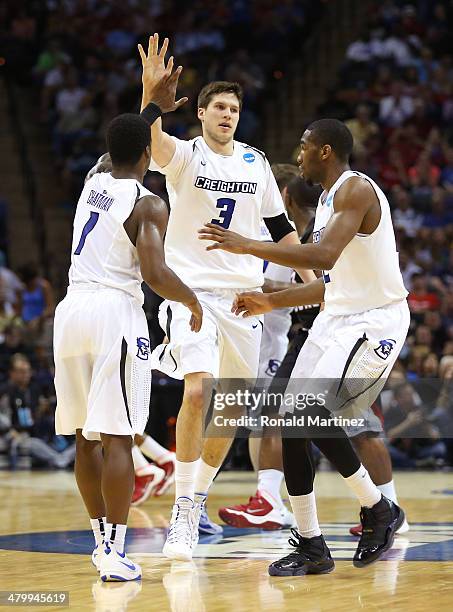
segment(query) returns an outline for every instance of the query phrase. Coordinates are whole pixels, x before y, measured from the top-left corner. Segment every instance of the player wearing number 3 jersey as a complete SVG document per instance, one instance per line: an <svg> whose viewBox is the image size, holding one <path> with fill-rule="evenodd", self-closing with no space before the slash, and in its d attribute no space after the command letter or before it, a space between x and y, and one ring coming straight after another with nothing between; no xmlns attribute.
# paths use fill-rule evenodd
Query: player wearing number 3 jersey
<svg viewBox="0 0 453 612"><path fill-rule="evenodd" d="M248 320L236 318L231 312L232 299L239 288L260 288L263 283L262 263L255 258L219 252L207 253L197 234L199 227L208 221L222 227L240 231L256 239L260 238L260 225L263 218L274 241L289 244L298 244L297 234L287 219L282 199L265 155L249 145L234 140L242 105L242 91L238 83L216 82L203 87L198 98L198 117L201 122L203 136L184 142L165 133L159 120L152 125L152 162L149 168L165 174L171 209L165 244L166 258L169 264L197 294L204 311L203 325L198 335L186 330L187 315L183 308L171 301L165 301L160 308L160 322L170 341L154 350L154 366L174 377L184 378L185 386L182 406L178 418L176 433L176 502L164 552L169 558L190 559L198 534L198 521L204 507L207 491L231 443L231 439L206 439L200 463L202 444L203 380L216 378L255 379L257 375L262 326L260 317ZM143 107L149 103L148 90L161 70L168 41L164 41L162 51L158 52L158 38L151 37L147 55L140 47L143 67Z"/></svg>

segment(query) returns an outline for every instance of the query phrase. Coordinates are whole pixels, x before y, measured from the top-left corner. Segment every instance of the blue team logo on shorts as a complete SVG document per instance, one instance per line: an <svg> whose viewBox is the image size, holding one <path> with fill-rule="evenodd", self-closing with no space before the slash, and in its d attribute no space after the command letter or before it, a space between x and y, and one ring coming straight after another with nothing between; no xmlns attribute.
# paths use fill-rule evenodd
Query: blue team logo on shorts
<svg viewBox="0 0 453 612"><path fill-rule="evenodd" d="M150 353L150 342L148 338L144 337L137 337L137 348L138 348L136 356L140 359L143 360L148 360Z"/></svg>
<svg viewBox="0 0 453 612"><path fill-rule="evenodd" d="M392 339L379 340L379 346L373 350L377 356L384 360L388 358L396 343L396 341Z"/></svg>
<svg viewBox="0 0 453 612"><path fill-rule="evenodd" d="M274 359L270 359L268 363L268 365L264 373L268 376L275 376L279 367L281 363L281 361Z"/></svg>
<svg viewBox="0 0 453 612"><path fill-rule="evenodd" d="M244 161L245 161L248 163L253 163L255 160L255 155L252 153L245 153L243 156Z"/></svg>

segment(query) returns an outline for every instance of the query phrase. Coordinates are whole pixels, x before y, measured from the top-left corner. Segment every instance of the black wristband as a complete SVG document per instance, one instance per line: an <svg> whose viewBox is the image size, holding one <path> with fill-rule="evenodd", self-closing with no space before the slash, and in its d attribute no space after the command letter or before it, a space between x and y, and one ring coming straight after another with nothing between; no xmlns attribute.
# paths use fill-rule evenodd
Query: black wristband
<svg viewBox="0 0 453 612"><path fill-rule="evenodd" d="M140 114L150 126L163 114L159 106L152 102L150 102L141 112Z"/></svg>

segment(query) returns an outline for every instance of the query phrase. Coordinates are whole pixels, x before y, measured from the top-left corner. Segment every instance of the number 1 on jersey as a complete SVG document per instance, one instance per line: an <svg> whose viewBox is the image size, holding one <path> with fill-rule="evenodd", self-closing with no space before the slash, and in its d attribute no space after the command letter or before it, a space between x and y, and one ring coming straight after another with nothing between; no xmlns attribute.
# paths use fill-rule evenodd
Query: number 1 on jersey
<svg viewBox="0 0 453 612"><path fill-rule="evenodd" d="M216 207L222 209L220 213L219 212L220 219L212 219L210 223L218 225L225 229L229 228L234 210L236 201L230 198L221 198L217 200Z"/></svg>
<svg viewBox="0 0 453 612"><path fill-rule="evenodd" d="M99 218L99 213L97 212L91 211L90 216L83 228L79 243L75 251L74 250L74 255L80 255L85 243L87 236L94 228Z"/></svg>

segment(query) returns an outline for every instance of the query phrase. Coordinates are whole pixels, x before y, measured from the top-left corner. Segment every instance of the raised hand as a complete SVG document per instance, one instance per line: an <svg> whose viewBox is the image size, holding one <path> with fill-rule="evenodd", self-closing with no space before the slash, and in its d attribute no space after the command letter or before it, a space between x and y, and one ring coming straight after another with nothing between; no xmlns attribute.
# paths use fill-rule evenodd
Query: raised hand
<svg viewBox="0 0 453 612"><path fill-rule="evenodd" d="M260 292L245 292L243 293L237 294L233 303L231 311L237 316L243 315L244 317L248 317L266 313L271 311L273 308L270 297L273 294L267 294Z"/></svg>
<svg viewBox="0 0 453 612"><path fill-rule="evenodd" d="M216 224L212 223L206 223L204 227L198 230L200 240L210 240L216 243L205 248L208 251L218 249L225 250L232 253L241 254L247 253L247 249L248 239L234 232L227 230Z"/></svg>
<svg viewBox="0 0 453 612"><path fill-rule="evenodd" d="M187 102L188 98L184 97L176 101L176 93L179 77L182 71L182 66L180 66L173 72L174 59L172 55L165 66L165 57L168 47L169 41L166 37L159 52L159 35L155 34L149 38L148 51L146 54L141 44L137 45L141 57L143 70L142 73L143 95L142 105L145 106L151 102L157 104L164 113L172 112Z"/></svg>

